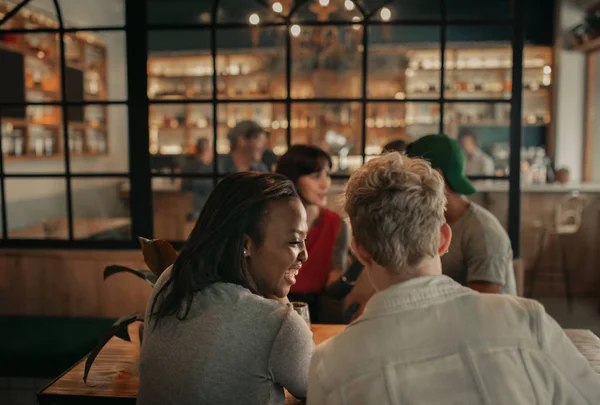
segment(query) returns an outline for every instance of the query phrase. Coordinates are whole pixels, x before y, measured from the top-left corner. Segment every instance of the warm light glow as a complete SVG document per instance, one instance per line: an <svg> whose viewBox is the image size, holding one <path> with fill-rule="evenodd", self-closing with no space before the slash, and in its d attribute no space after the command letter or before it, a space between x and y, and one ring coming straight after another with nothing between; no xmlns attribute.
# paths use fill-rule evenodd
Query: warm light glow
<svg viewBox="0 0 600 405"><path fill-rule="evenodd" d="M349 11L350 11L354 10L355 6L355 4L350 0L346 0L344 4L346 9Z"/></svg>
<svg viewBox="0 0 600 405"><path fill-rule="evenodd" d="M330 4L330 0L319 0L319 4L324 7L328 6Z"/></svg>
<svg viewBox="0 0 600 405"><path fill-rule="evenodd" d="M402 100L406 98L406 96L404 92L397 92L395 95L395 99Z"/></svg>
<svg viewBox="0 0 600 405"><path fill-rule="evenodd" d="M543 70L544 74L550 74L552 71L551 67L549 65L545 65L547 66L544 66Z"/></svg>
<svg viewBox="0 0 600 405"><path fill-rule="evenodd" d="M283 7L281 3L277 1L272 4L272 8L274 12L278 13L282 13L283 11Z"/></svg>
<svg viewBox="0 0 600 405"><path fill-rule="evenodd" d="M385 7L383 7L380 11L380 16L383 21L389 21L391 18L391 11L389 8Z"/></svg>
<svg viewBox="0 0 600 405"><path fill-rule="evenodd" d="M259 24L260 20L260 18L258 14L254 13L249 16L249 23L253 25L255 25Z"/></svg>
<svg viewBox="0 0 600 405"><path fill-rule="evenodd" d="M355 22L356 22L360 21L360 17L356 16L354 16L353 18L352 16L352 21ZM360 29L360 25L356 24L355 24L352 26L353 30L358 30Z"/></svg>
<svg viewBox="0 0 600 405"><path fill-rule="evenodd" d="M291 32L292 36L297 37L299 36L301 32L301 28L299 25L295 24L290 27L290 34Z"/></svg>

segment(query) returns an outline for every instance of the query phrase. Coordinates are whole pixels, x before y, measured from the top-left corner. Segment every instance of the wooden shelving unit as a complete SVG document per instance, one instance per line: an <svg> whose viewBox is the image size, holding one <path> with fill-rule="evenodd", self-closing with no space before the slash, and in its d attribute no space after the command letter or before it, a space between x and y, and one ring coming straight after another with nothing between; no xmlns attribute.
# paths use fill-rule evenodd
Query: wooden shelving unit
<svg viewBox="0 0 600 405"><path fill-rule="evenodd" d="M27 33L23 34L6 34L0 37L0 50L5 57L0 69L0 76L13 82L9 94L2 97L3 101L20 103L37 102L56 102L61 100L61 72L58 33ZM4 159L8 161L21 161L29 159L56 158L64 157L63 118L60 106L27 105L23 108L3 111L0 120ZM107 96L106 48L101 41L86 32L65 33L67 102L106 100ZM107 128L108 118L108 106L91 105L87 106L70 106L66 108L68 123L70 155L74 157L90 157L107 155L109 149ZM30 29L41 28L57 28L57 22L47 16L24 9L6 23L6 28ZM0 0L0 17L11 7Z"/></svg>
<svg viewBox="0 0 600 405"><path fill-rule="evenodd" d="M348 145L353 145L349 155L361 155L361 103L309 103L295 102L292 106L291 122L287 122L283 103L247 104L227 103L227 99L285 99L285 74L277 70L269 71L273 58L272 51L253 50L236 50L232 55L220 55L217 61L217 95L223 102L218 105L218 152L228 153L227 130L241 119L253 119L271 130L270 142L272 149L285 148L286 130L289 124L292 128L292 142L317 144L327 149L326 136L330 132L345 137ZM440 115L437 99L440 95L439 80L439 50L429 49L373 48L369 61L368 94L370 98L422 99L431 98L432 103L370 103L367 108L367 149L375 151L391 140L399 138L411 139L424 134L438 131ZM509 99L512 90L511 71L511 48L506 47L478 49L447 49L445 98ZM212 95L212 62L209 54L150 56L148 65L149 79L149 98L154 99L210 99ZM202 136L212 138L212 106L180 104L177 109L172 105L153 105L150 111L151 153L184 153L192 151L196 138ZM524 126L546 126L551 122L551 48L526 47L524 57ZM291 97L295 99L323 97L360 98L361 70L334 71L322 69L304 72L292 67ZM463 126L509 127L509 103L498 103L493 110L485 112L486 103L447 103L444 127L451 136L457 136ZM388 58L399 63L391 67L370 61L380 61ZM205 112L195 117L193 111L203 108Z"/></svg>

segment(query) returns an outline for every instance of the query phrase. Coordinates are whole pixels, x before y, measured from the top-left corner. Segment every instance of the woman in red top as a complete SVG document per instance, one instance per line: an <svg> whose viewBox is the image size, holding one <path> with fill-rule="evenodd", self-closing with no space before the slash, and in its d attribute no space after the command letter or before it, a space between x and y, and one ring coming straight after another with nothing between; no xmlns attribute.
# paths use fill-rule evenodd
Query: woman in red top
<svg viewBox="0 0 600 405"><path fill-rule="evenodd" d="M315 324L319 322L321 294L328 284L338 279L345 269L349 240L348 226L336 212L326 208L328 194L331 183L330 172L332 165L331 157L324 151L318 147L305 145L294 145L277 161L276 172L284 175L293 181L307 211L307 221L309 228L306 244L308 259L303 265L295 284L290 291L289 297L290 301L303 301L309 304L311 319Z"/></svg>

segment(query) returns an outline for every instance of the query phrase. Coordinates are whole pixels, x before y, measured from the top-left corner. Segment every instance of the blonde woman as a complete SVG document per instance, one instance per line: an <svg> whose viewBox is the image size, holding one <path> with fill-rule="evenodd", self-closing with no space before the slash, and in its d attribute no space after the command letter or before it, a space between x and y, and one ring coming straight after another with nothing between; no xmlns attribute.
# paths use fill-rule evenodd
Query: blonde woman
<svg viewBox="0 0 600 405"><path fill-rule="evenodd" d="M600 404L600 380L558 325L537 302L506 295L483 294L462 285L442 274L440 257L446 253L453 234L444 217L445 201L443 177L424 160L392 153L370 161L351 176L346 189L346 207L353 230L352 248L377 292L368 302L362 315L341 334L317 347L313 355L309 373L308 404L495 404Z"/></svg>

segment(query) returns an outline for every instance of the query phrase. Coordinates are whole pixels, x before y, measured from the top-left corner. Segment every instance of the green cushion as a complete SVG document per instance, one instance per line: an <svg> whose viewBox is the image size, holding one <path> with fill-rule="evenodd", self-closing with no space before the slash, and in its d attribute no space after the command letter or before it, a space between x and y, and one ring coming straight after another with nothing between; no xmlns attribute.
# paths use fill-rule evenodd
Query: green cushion
<svg viewBox="0 0 600 405"><path fill-rule="evenodd" d="M65 371L92 350L104 334L108 332L115 319L98 318L37 317L0 317L0 376L47 378L53 378Z"/></svg>

